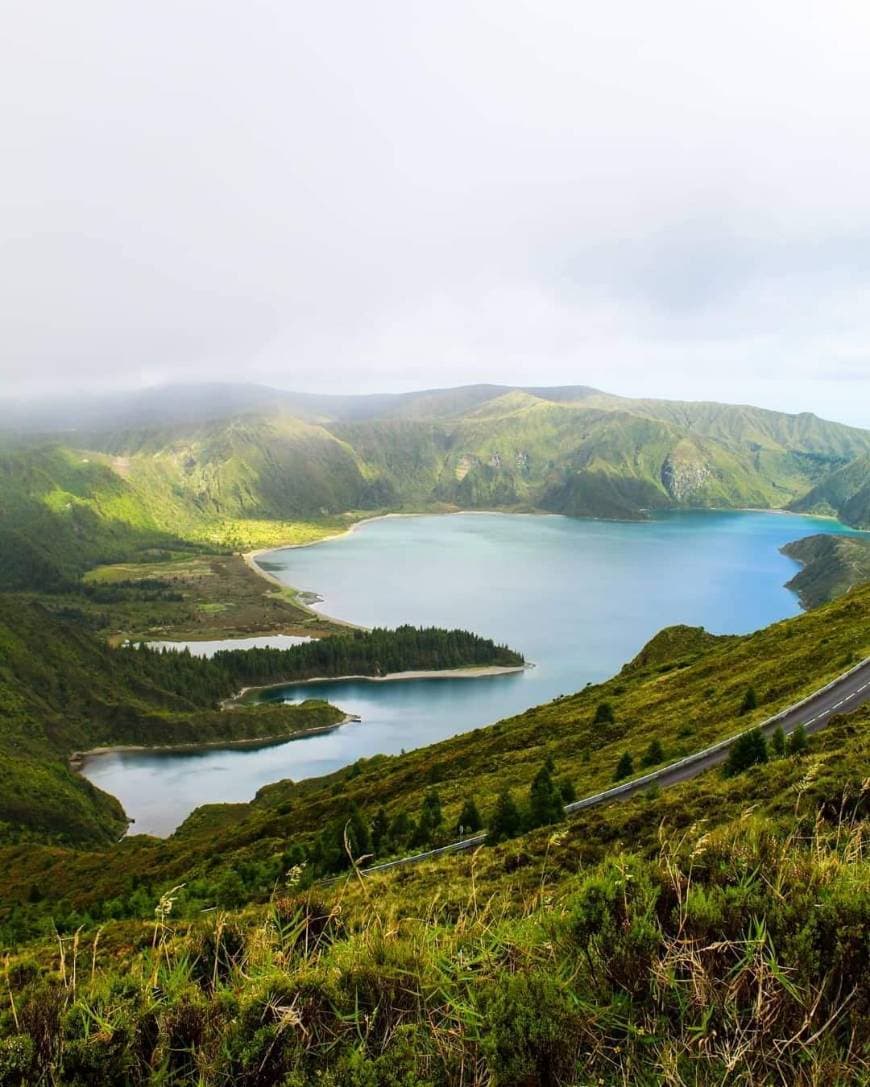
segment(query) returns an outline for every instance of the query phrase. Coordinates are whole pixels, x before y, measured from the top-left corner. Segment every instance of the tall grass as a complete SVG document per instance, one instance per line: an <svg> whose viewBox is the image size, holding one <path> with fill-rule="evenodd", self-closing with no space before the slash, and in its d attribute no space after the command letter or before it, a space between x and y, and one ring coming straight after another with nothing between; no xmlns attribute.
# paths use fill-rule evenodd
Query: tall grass
<svg viewBox="0 0 870 1087"><path fill-rule="evenodd" d="M784 836L754 811L715 832L696 827L676 839L663 834L658 854L647 859L623 851L556 883L547 849L538 856L540 878L515 897L510 882L486 899L478 895L474 858L461 896L433 896L411 909L390 880L414 885L408 873L362 882L354 870L338 888L298 893L296 871L268 904L233 915L212 912L194 923L172 920L172 893L162 897L152 923L63 938L39 960L11 956L4 966L0 1022L0 1086L25 1084L294 1085L569 1085L828 1085L866 1082L870 1041L870 956L866 938L870 907L865 785L831 810L808 807L803 786L796 793L794 832ZM565 828L552 837L556 846L572 832Z"/></svg>

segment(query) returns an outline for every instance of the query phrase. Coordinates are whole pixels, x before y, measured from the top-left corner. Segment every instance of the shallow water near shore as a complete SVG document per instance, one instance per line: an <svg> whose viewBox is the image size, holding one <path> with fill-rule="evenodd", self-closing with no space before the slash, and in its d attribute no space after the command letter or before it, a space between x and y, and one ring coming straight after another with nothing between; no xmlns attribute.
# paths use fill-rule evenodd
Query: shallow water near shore
<svg viewBox="0 0 870 1087"><path fill-rule="evenodd" d="M415 748L490 723L612 675L661 627L676 623L699 624L716 633L744 633L799 612L799 602L783 585L798 569L797 564L778 552L783 543L819 532L849 531L835 522L785 514L750 512L687 511L663 513L641 523L597 522L550 516L467 514L380 519L363 524L354 532L310 547L279 549L263 557L270 572L295 589L319 593L318 610L365 626L430 625L467 628L519 649L535 667L518 674L467 679L420 679L376 684L351 680L269 689L263 699L295 702L310 697L325 698L363 719L329 734L257 749L217 749L179 753L112 753L87 762L86 777L119 798L136 822L130 831L167 835L200 803L248 801L262 785L285 778L300 779L331 772L364 756Z"/></svg>

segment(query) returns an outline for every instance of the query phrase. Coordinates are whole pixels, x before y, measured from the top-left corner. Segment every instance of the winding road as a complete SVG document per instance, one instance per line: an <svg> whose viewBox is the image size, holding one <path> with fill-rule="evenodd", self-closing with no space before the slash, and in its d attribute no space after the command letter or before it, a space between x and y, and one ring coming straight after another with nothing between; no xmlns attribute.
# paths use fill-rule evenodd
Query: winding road
<svg viewBox="0 0 870 1087"><path fill-rule="evenodd" d="M805 698L751 728L760 727L767 737L781 725L786 735L802 723L809 734L825 727L834 716L854 711L870 698L870 657ZM731 747L743 731L691 755L645 775L576 801L564 806L567 815L614 800L625 799L653 785L663 788L689 779L724 762ZM371 874L484 845L487 835L482 833L436 849L361 869L362 874Z"/></svg>

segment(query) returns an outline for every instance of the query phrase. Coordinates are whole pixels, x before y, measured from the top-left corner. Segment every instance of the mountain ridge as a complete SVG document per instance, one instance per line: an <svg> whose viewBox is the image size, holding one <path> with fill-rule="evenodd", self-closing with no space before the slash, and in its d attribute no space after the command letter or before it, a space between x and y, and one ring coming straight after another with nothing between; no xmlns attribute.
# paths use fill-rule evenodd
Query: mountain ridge
<svg viewBox="0 0 870 1087"><path fill-rule="evenodd" d="M152 549L203 547L240 551L290 540L295 522L318 524L391 511L501 509L632 520L645 518L649 510L698 507L787 509L836 514L857 528L870 524L870 432L807 415L789 415L751 407L672 401L628 400L580 385L547 390L491 385L374 397L309 398L304 418L283 402L265 402L274 391L254 386L219 388L218 402L201 388L201 418L191 422L171 413L163 422L129 426L112 419L92 431L6 439L0 455L0 586L15 588L67 584L98 563L126 561ZM181 416L198 395L192 386L179 399ZM228 399L237 409L242 388L249 410L226 415Z"/></svg>

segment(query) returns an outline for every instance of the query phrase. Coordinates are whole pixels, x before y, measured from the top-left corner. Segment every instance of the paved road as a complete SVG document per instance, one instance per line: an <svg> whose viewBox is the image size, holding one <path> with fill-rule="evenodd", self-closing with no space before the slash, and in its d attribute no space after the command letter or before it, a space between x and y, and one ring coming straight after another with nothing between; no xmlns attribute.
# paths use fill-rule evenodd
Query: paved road
<svg viewBox="0 0 870 1087"><path fill-rule="evenodd" d="M768 736L780 726L787 734L802 723L810 734L825 727L833 716L853 711L870 699L870 657L813 694L761 723L762 731ZM730 748L740 734L737 734L677 762L630 781L566 805L565 812L569 814L613 800L625 799L654 785L664 787L687 780L725 761ZM364 874L375 873L485 844L486 834L479 834L437 849L373 866L363 870Z"/></svg>

